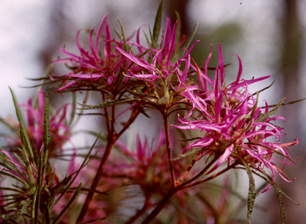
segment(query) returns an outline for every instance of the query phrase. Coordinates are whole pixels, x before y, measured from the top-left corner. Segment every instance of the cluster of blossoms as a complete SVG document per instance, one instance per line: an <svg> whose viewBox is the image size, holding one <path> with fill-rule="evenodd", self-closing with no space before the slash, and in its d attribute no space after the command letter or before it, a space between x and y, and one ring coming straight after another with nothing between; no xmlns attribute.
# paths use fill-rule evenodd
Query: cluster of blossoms
<svg viewBox="0 0 306 224"><path fill-rule="evenodd" d="M211 52L205 64L203 73L195 64L198 77L198 81L199 85L186 86L186 90L182 92L188 101L192 103L192 109L185 114L184 118L178 118L180 125L172 125L180 129L189 130L199 130L204 136L188 145L185 150L189 150L193 148L201 148L196 152L202 156L208 155L217 159L217 163L212 167L211 172L219 167L222 163L227 162L232 165L234 162L242 163L238 160L244 160L251 167L262 170L266 167L272 172L273 182L276 174L278 174L288 182L288 178L274 162L275 160L285 165L296 164L290 160L290 154L286 151L287 147L298 144L298 138L293 142L282 144L284 143L271 142L271 139L281 140L282 128L270 122L285 119L278 116L270 117L269 107L267 102L265 108L258 107L258 95L253 94L248 91L249 85L269 78L272 76L267 76L255 79L247 80L241 79L242 71L242 66L241 59L237 55L239 62L239 69L237 77L235 81L227 85L225 82L225 71L221 48L221 44L219 47L219 66L215 71L215 78L213 81L207 74L207 66L211 56ZM283 161L276 160L272 157L275 153L283 156Z"/></svg>
<svg viewBox="0 0 306 224"><path fill-rule="evenodd" d="M249 93L249 85L268 79L270 76L248 80L242 79L242 62L238 55L239 69L236 80L226 85L226 67L224 63L221 46L219 45L219 65L215 68L214 78L211 78L208 66L212 56L212 47L202 69L191 57L191 52L198 40L190 46L192 38L181 37L179 32L180 22L176 21L172 27L169 18L160 39L161 11L159 8L153 30L144 45L141 38L142 27L127 38L122 29L122 33L117 32L118 38L113 38L105 14L98 29L92 29L89 34L88 49L82 46L79 39L81 29L76 36L76 43L79 50L78 55L63 49L59 49L67 56L53 61L52 66L64 62L71 71L62 75L50 74L49 83L61 83L56 92L94 91L101 94L102 102L98 105L91 106L82 104L83 109L98 109L104 120L105 126L100 134L93 134L103 142L103 146L96 147L96 142L91 147L83 162L71 172L66 172L70 175L47 189L52 192L42 200L40 193L27 200L32 214L39 214L34 220L45 219L65 222L88 223L106 223L110 215L118 216L120 208L119 202L115 203L118 208L112 209L114 205L108 192L128 186L138 186L144 204L125 220L128 224L142 218L143 223L150 223L170 201L179 217L185 216L183 210L187 211L186 200L188 189L191 196L195 194L201 203L212 209L205 209L207 219L218 221L222 212L218 213L203 195L199 186L233 169L245 169L249 175L250 185L248 200L248 221L250 222L256 194L253 173L263 178L269 185L266 191L272 186L276 188L275 179L276 175L290 181L279 166L295 164L287 151L288 147L298 144L298 139L289 143L280 143L283 129L272 123L285 118L273 115L281 104L271 110L267 102L264 108L258 107L258 93ZM38 159L36 171L47 173L43 165L50 166L47 155L65 151L63 143L69 141L72 131L65 120L67 115L67 104L62 108L47 122L43 93L39 92L38 109L33 108L31 100L26 106L28 122L27 130L12 121L10 126L20 130L19 139L9 144L22 149L19 157L26 156L24 144L27 138L46 159ZM141 114L150 119L162 119L163 131L152 146L146 138L143 142L138 135L134 133L136 146L134 151L126 147L119 139L137 119L144 119ZM63 214L76 201L73 211L79 211L78 217L74 212ZM157 110L161 116L151 118L148 111ZM221 193L220 201L228 197L229 192L227 188ZM71 159L69 168L76 166L75 157L81 153L76 153ZM3 153L9 158L13 151L8 147ZM32 172L29 168L30 164L24 164L26 172ZM195 219L195 216L183 218L187 222ZM86 196L77 198L80 191L84 192ZM185 141L176 141L179 134ZM36 175L37 183L42 184L40 178ZM6 213L6 220L14 219ZM5 213L5 206L2 202L1 209ZM53 205L54 201L59 202L57 206ZM274 155L282 156L277 160ZM49 132L51 141L45 131ZM8 168L3 162L2 167ZM4 168L2 173L9 171ZM48 196L52 202L47 201ZM79 184L83 180L85 184Z"/></svg>
<svg viewBox="0 0 306 224"><path fill-rule="evenodd" d="M44 211L53 206L55 198L60 198L64 191L60 182L59 176L66 175L71 175L74 171L71 170L65 173L59 173L51 163L51 159L55 159L60 157L64 154L63 147L66 142L70 142L71 132L69 125L70 119L67 118L69 108L72 104L65 104L49 116L49 107L46 106L46 99L42 90L39 90L34 103L32 98L28 99L27 104L18 104L13 94L13 99L15 104L18 121L15 121L12 117L1 118L1 123L8 128L11 134L1 134L5 144L0 151L1 179L1 186L0 188L2 197L0 206L2 215L0 221L4 223L17 223L13 221L13 217L26 217L30 209L26 206L40 206L40 210ZM26 122L23 121L19 108L25 108L26 114ZM14 181L12 184L13 188L9 186L6 180L10 179ZM39 196L41 203L36 205L35 201ZM49 119L46 124L46 117ZM48 126L48 134L46 132ZM70 163L73 164L73 159Z"/></svg>
<svg viewBox="0 0 306 224"><path fill-rule="evenodd" d="M26 104L17 105L26 109L26 115L27 121L25 129L30 140L32 146L38 153L43 146L44 126L44 117L45 99L43 91L39 90L35 104L32 98L28 99ZM71 135L71 131L68 125L68 121L67 117L68 109L73 105L69 104L65 104L55 112L50 119L49 123L50 127L50 138L51 136L50 144L49 157L55 156L57 154L63 152L63 147L64 143L69 142ZM7 138L3 136L6 143L5 148L21 148L22 143L20 136L19 123L11 118L10 117L2 119L3 123L10 128L12 132L17 135L7 136ZM59 152L56 150L60 150Z"/></svg>

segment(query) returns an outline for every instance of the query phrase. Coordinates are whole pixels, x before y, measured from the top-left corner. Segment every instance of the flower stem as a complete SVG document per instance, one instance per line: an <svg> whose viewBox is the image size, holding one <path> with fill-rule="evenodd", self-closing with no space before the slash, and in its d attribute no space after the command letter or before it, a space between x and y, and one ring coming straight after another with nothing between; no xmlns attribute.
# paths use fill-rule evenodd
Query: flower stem
<svg viewBox="0 0 306 224"><path fill-rule="evenodd" d="M178 190L179 189L172 186L164 198L162 199L151 213L150 215L146 217L146 219L141 223L146 224L147 224L151 222L159 213L166 205L175 194Z"/></svg>
<svg viewBox="0 0 306 224"><path fill-rule="evenodd" d="M163 116L164 124L166 139L166 145L168 157L169 166L171 177L172 186L176 187L175 177L172 162L172 157L170 143L169 131L168 118L167 112L164 112Z"/></svg>
<svg viewBox="0 0 306 224"><path fill-rule="evenodd" d="M77 223L82 223L82 221L85 216L88 209L90 203L94 195L95 190L97 187L100 179L103 173L105 165L107 161L111 151L117 139L114 135L113 135L111 139L109 139L108 143L101 161L99 166L95 177L92 183L89 193L88 193L84 204L77 220Z"/></svg>
<svg viewBox="0 0 306 224"><path fill-rule="evenodd" d="M176 184L179 185L180 185L186 176L187 175L201 156L199 153L197 156L196 154L196 156L189 165L183 174L176 180Z"/></svg>
<svg viewBox="0 0 306 224"><path fill-rule="evenodd" d="M110 127L111 129L108 135L107 140L107 145L104 153L99 166L95 177L93 181L89 192L79 215L76 223L81 223L84 218L89 207L89 205L92 199L93 199L94 193L98 185L99 181L102 176L104 169L106 163L113 147L118 139L123 134L125 130L127 130L129 126L133 123L139 114L139 111L136 109L134 109L129 119L124 126L121 131L117 134L115 133L114 122L113 122L112 122ZM114 121L115 117L115 113L113 112L112 115L112 121ZM113 105L112 110L112 111L115 111L115 109ZM108 119L108 117L105 118Z"/></svg>

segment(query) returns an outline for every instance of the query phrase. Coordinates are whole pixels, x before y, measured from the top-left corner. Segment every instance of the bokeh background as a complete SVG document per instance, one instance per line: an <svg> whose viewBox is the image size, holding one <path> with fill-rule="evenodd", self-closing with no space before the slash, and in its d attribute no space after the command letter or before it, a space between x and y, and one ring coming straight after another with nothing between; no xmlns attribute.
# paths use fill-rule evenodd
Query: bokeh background
<svg viewBox="0 0 306 224"><path fill-rule="evenodd" d="M170 17L172 22L176 20L175 10L179 12L182 20L182 33L187 35L191 33L194 26L199 23L196 39L202 40L196 45L193 56L200 64L204 62L209 52L210 44L214 46L214 57L217 57L217 48L219 41L222 45L225 63L231 63L229 75L229 79L233 78L238 69L236 57L231 54L238 54L242 58L245 78L273 75L273 78L259 86L251 87L258 90L275 81L273 86L262 95L271 104L277 104L284 96L288 102L306 97L306 39L306 1L300 0L164 0L164 13L163 18ZM114 0L110 1L96 0L14 0L14 1L0 1L0 116L13 116L14 111L8 86L12 87L20 102L33 95L37 89L29 88L22 88L36 84L26 78L41 78L50 62L60 54L58 47L66 46L69 51L76 50L74 43L76 31L81 28L97 28L103 15L109 13L108 21L112 27L118 28L117 16L122 21L126 34L130 34L142 24L153 25L155 13L160 0ZM288 167L284 170L291 179L298 178L292 183L287 183L278 177L277 181L280 187L300 205L296 205L285 199L285 207L287 218L287 223L305 223L306 217L306 204L305 200L306 186L305 140L306 122L306 101L283 106L278 113L287 119L286 123L281 124L285 129L284 141L291 141L298 136L301 144L292 149L291 153L294 159L301 158L298 166ZM256 212L253 216L254 223L267 224L280 223L279 208L276 196L272 189L261 197L261 204L265 209Z"/></svg>

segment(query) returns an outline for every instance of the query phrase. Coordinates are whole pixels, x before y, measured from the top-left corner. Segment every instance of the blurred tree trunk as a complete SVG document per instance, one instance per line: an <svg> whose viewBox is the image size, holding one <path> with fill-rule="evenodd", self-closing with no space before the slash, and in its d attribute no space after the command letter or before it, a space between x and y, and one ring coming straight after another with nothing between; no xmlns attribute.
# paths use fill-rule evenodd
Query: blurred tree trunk
<svg viewBox="0 0 306 224"><path fill-rule="evenodd" d="M48 23L49 29L48 34L45 36L46 40L46 45L45 43L44 47L39 54L39 58L43 67L45 68L49 65L54 54L58 49L58 48L65 38L67 38L68 33L67 33L65 28L67 23L66 22L66 18L64 10L66 5L64 0L62 1L56 0L49 4L50 6L50 12L49 25Z"/></svg>
<svg viewBox="0 0 306 224"><path fill-rule="evenodd" d="M299 81L299 69L301 64L302 48L303 50L302 41L302 30L300 21L298 15L298 0L283 0L283 21L282 28L283 44L281 53L282 55L280 61L280 72L283 78L283 95L287 97L286 102L292 101L301 98L299 94L301 88ZM283 115L286 119L285 128L286 136L284 136L284 142L293 141L302 130L302 121L299 121L301 110L301 103L296 103L296 104L285 106L281 108ZM304 195L298 195L298 189L304 188L301 184L303 179L301 175L297 171L303 172L302 164L285 170L291 181L294 177L298 178L296 182L292 183L288 183L278 178L278 186L286 193L295 200L302 200ZM284 197L285 203L286 223L298 223L305 222L301 220L306 220L306 216L305 212L302 212L303 206L297 206ZM274 210L270 213L272 216L272 223L280 223L280 211L276 197L270 200L273 205L268 207ZM295 160L301 152L303 142L301 141L299 146L297 146L289 152Z"/></svg>

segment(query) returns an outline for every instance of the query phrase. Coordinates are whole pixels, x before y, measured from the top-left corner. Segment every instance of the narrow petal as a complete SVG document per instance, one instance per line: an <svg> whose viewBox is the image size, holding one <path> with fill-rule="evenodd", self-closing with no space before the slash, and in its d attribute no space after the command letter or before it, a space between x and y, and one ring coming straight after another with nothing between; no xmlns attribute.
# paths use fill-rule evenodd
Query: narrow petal
<svg viewBox="0 0 306 224"><path fill-rule="evenodd" d="M131 54L126 52L118 47L115 48L123 55L127 58L129 59L138 65L146 69L153 71L155 71L155 68L148 63Z"/></svg>
<svg viewBox="0 0 306 224"><path fill-rule="evenodd" d="M99 51L100 42L104 27L105 26L108 15L109 14L105 14L104 17L103 17L98 30L96 36L96 52L100 52Z"/></svg>
<svg viewBox="0 0 306 224"><path fill-rule="evenodd" d="M236 54L233 54L238 58L239 66L238 75L237 76L236 83L238 83L241 78L242 73L243 69L241 58Z"/></svg>

